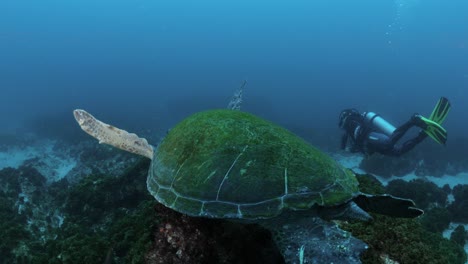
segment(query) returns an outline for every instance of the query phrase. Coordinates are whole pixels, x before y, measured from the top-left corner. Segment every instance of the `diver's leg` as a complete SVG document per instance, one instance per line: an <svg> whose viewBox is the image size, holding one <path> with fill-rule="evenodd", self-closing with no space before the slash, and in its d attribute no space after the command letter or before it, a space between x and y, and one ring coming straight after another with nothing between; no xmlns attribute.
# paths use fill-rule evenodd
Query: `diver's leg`
<svg viewBox="0 0 468 264"><path fill-rule="evenodd" d="M374 152L378 152L385 155L389 150L393 148L393 145L390 139L387 135L381 133L371 132L366 138L364 146L365 150L368 154L372 154Z"/></svg>
<svg viewBox="0 0 468 264"><path fill-rule="evenodd" d="M394 144L399 140L400 140L405 133L412 127L415 126L425 129L428 126L420 119L420 115L416 114L414 114L408 121L399 127L394 131L390 137L390 141Z"/></svg>
<svg viewBox="0 0 468 264"><path fill-rule="evenodd" d="M392 134L390 137L390 141L393 146L397 141L401 139L406 132L412 127L414 126L414 122L412 117L411 119L402 125L397 128Z"/></svg>
<svg viewBox="0 0 468 264"><path fill-rule="evenodd" d="M392 148L392 152L391 155L395 156L399 156L406 153L411 150L418 144L422 142L428 135L423 131L420 131L418 135L415 137L406 141L400 146L396 146Z"/></svg>

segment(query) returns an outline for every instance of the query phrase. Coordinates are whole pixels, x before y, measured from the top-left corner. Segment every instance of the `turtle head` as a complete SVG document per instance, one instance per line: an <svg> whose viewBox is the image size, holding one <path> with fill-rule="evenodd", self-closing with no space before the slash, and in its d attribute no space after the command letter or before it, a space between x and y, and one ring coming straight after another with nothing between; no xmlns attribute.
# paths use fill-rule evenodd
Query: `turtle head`
<svg viewBox="0 0 468 264"><path fill-rule="evenodd" d="M147 157L151 159L153 158L153 147L149 145L146 139L138 137L137 135L115 127L111 125L102 122L84 110L78 109L72 111L76 120L82 129L91 136L99 140L99 143L109 144L110 145L127 151L133 153Z"/></svg>

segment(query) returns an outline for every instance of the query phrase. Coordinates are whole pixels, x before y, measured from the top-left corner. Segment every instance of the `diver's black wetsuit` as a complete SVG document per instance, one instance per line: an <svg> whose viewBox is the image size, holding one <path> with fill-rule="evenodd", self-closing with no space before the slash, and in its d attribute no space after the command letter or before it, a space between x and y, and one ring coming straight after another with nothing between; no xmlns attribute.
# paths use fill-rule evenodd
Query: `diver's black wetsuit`
<svg viewBox="0 0 468 264"><path fill-rule="evenodd" d="M370 155L376 152L386 155L393 156L399 156L409 151L426 138L427 134L422 131L415 137L406 141L400 145L396 145L397 141L413 126L420 126L415 118L413 117L394 131L391 136L387 136L386 134L380 133L360 114L351 115L347 118L342 127L345 131L341 141L341 148L345 149L349 140L351 141L350 148L350 152L361 152L366 155Z"/></svg>

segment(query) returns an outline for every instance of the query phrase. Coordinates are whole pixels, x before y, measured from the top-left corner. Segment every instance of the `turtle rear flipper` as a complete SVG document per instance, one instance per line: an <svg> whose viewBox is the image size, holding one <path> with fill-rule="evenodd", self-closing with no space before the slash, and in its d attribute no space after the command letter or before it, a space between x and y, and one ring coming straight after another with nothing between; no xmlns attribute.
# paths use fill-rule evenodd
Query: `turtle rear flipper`
<svg viewBox="0 0 468 264"><path fill-rule="evenodd" d="M352 200L361 208L367 212L370 212L390 216L394 217L409 218L414 218L422 215L424 211L415 207L415 203L409 199L400 198L389 195L374 195L360 194Z"/></svg>

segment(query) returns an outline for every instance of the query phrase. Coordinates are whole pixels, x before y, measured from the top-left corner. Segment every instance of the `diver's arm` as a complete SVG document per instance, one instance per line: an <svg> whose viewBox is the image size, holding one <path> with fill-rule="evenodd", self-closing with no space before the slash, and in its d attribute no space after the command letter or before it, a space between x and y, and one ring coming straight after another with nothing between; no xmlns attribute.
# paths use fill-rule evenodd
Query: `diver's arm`
<svg viewBox="0 0 468 264"><path fill-rule="evenodd" d="M349 152L354 153L361 152L361 149L355 144L351 144L353 145L349 148Z"/></svg>
<svg viewBox="0 0 468 264"><path fill-rule="evenodd" d="M348 139L348 134L346 133L344 133L341 139L341 149L343 149L343 151L346 147Z"/></svg>

